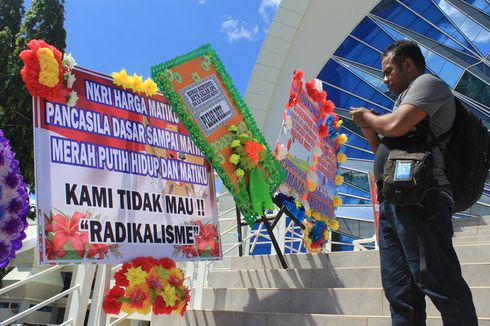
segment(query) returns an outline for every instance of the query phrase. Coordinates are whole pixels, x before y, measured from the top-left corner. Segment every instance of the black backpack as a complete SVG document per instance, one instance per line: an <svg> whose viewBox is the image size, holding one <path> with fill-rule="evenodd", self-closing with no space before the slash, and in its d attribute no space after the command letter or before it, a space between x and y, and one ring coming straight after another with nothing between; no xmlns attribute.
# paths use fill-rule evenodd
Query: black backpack
<svg viewBox="0 0 490 326"><path fill-rule="evenodd" d="M440 136L438 140L440 141L450 135L451 137L445 157L445 172L450 182L453 193L453 197L455 202L453 212L460 212L465 210L472 206L481 196L489 168L490 162L490 137L487 129L482 123L481 119L467 108L464 105L459 99L455 97L456 111L455 121L451 129L446 133Z"/></svg>

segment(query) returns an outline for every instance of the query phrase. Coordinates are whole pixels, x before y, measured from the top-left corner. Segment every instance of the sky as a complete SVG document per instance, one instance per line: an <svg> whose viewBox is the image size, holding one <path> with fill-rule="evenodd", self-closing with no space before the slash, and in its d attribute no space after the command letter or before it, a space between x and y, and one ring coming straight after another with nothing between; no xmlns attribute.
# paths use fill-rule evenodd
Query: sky
<svg viewBox="0 0 490 326"><path fill-rule="evenodd" d="M281 0L147 0L141 1L119 0L65 0L65 28L67 32L67 47L65 51L71 53L79 66L109 75L124 68L131 75L135 73L145 78L150 77L150 67L191 51L209 42L219 56L240 94L244 95L248 81L264 39L277 8Z"/></svg>

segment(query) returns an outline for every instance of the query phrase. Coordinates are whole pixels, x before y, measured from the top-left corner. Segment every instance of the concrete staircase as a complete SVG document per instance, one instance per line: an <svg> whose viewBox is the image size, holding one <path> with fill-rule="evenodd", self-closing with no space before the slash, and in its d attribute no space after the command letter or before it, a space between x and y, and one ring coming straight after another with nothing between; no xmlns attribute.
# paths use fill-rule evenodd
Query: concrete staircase
<svg viewBox="0 0 490 326"><path fill-rule="evenodd" d="M377 251L364 251L362 252L338 252L327 255L321 254L286 255L288 270L282 270L277 256L253 256L231 258L231 268L227 270L213 270L209 271L207 287L204 289L202 310L189 310L183 318L175 316L170 317L156 316L152 317L152 325L230 325L234 326L257 325L327 325L368 326L391 325L389 307L382 291L379 268L379 257ZM454 242L462 267L464 276L471 288L481 326L490 325L490 217L454 220L455 232ZM442 325L440 315L428 298L428 325Z"/></svg>

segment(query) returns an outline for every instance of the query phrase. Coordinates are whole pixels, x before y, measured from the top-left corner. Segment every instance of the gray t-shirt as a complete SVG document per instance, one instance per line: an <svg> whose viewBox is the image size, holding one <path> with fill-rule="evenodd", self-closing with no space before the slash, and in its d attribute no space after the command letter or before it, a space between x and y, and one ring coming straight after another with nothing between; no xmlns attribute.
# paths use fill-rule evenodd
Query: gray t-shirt
<svg viewBox="0 0 490 326"><path fill-rule="evenodd" d="M450 129L454 121L455 115L455 104L453 96L448 86L435 76L428 74L423 74L414 80L406 90L400 94L395 103L393 111L403 104L411 104L420 108L428 114L430 123L430 128L436 137L443 134ZM433 160L433 172L434 178L440 186L450 184L444 172L444 161L443 156L438 146L432 148ZM376 161L380 160L384 163L387 153L387 148L381 145L376 154ZM439 144L442 150L446 150L449 138Z"/></svg>

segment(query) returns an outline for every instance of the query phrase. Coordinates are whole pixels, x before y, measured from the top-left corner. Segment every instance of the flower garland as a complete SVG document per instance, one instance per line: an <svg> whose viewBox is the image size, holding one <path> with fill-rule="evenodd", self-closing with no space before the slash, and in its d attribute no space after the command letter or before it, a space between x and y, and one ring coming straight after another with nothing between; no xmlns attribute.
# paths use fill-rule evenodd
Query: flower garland
<svg viewBox="0 0 490 326"><path fill-rule="evenodd" d="M25 231L28 225L26 219L26 215L28 211L29 203L26 184L19 171L19 165L18 161L14 159L15 154L11 150L8 140L3 137L3 133L0 129L0 268L6 267L10 261L16 257L15 252L22 247L22 241L26 236Z"/></svg>
<svg viewBox="0 0 490 326"><path fill-rule="evenodd" d="M144 82L142 76L137 75L136 73L131 76L128 75L125 69L123 69L119 72L114 72L110 75L113 77L113 82L115 85L123 87L125 89L130 89L135 92L142 93L146 94L146 96L152 96L156 94L158 89L156 83L148 77Z"/></svg>
<svg viewBox="0 0 490 326"><path fill-rule="evenodd" d="M245 132L238 135L238 127L235 125L231 125L228 130L237 137L231 142L230 146L234 152L229 158L229 162L236 166L235 176L242 181L247 177L248 181L248 191L253 211L257 216L261 216L265 210L273 210L274 207L270 193L270 188L265 179L265 174L262 167L266 159L266 148L258 139L252 138L249 134Z"/></svg>
<svg viewBox="0 0 490 326"><path fill-rule="evenodd" d="M36 96L52 100L61 95L65 98L67 106L71 107L75 106L78 99L77 93L73 90L70 92L76 79L75 75L71 72L76 63L71 54L63 54L53 46L41 40L34 39L28 42L28 46L29 50L24 50L19 54L24 63L21 73L22 78L31 96Z"/></svg>
<svg viewBox="0 0 490 326"><path fill-rule="evenodd" d="M103 302L103 308L106 313L114 314L118 314L122 311L129 314L136 312L142 314L149 314L152 310L155 315L161 314L180 313L181 317L185 313L187 304L190 300L190 291L184 284L184 274L182 270L176 266L175 262L169 258L165 258L157 260L151 257L138 257L129 262L124 263L119 271L114 274L115 284L107 293Z"/></svg>

